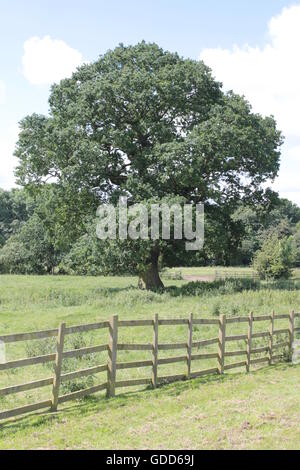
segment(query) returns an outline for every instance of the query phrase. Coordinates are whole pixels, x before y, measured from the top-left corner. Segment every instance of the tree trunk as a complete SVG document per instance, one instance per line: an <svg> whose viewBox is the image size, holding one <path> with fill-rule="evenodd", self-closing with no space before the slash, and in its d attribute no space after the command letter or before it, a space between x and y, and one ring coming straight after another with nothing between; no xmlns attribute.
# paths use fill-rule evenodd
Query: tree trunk
<svg viewBox="0 0 300 470"><path fill-rule="evenodd" d="M145 265L144 269L139 273L139 278L138 285L140 289L152 290L163 289L164 286L160 278L158 268L158 264L159 252L156 250L152 250L151 255L151 259L149 263Z"/></svg>

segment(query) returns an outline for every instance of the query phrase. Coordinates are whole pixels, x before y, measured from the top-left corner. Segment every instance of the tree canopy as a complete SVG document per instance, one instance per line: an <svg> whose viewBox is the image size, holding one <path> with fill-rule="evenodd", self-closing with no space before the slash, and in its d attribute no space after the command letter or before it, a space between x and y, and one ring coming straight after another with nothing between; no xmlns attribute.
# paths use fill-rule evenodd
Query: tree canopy
<svg viewBox="0 0 300 470"><path fill-rule="evenodd" d="M49 100L50 108L49 117L34 114L21 120L21 130L15 154L20 159L16 174L20 185L34 189L50 181L57 187L62 198L74 208L78 220L88 212L95 213L98 203L106 201L116 204L120 195L127 196L130 204L147 200L159 201L165 198L181 197L190 203L204 202L207 215L217 220L220 214L232 213L242 201L248 205L266 202L270 194L262 188L264 183L275 178L279 169L281 137L273 117L263 117L252 112L250 104L243 98L233 93L223 93L221 84L214 79L209 68L203 62L182 58L178 54L165 51L156 45L142 42L134 46L121 45L101 56L94 63L83 65L69 78L52 87ZM136 271L143 275L146 287L161 286L157 271L158 257L179 245L171 239L169 243L149 241L146 249L141 249L136 265ZM136 242L119 251L121 257L127 256L132 262L136 249ZM79 209L76 205L77 200L81 201Z"/></svg>

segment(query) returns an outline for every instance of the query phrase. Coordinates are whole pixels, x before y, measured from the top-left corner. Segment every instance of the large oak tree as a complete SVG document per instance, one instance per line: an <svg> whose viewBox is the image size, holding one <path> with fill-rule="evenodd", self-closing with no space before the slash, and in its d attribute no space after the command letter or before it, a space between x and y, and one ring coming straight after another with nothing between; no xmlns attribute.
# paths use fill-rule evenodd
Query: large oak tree
<svg viewBox="0 0 300 470"><path fill-rule="evenodd" d="M24 186L37 187L49 181L54 182L66 197L81 200L80 207L96 209L100 201L109 201L117 205L119 195L126 195L130 204L147 200L159 201L166 198L180 197L189 202L204 202L206 214L216 216L224 208L233 210L243 199L248 204L260 203L266 195L262 184L278 175L279 166L281 135L272 116L264 118L252 112L250 104L243 98L233 93L223 93L221 84L214 79L209 68L203 62L182 58L178 54L165 51L156 45L143 42L133 46L120 46L100 57L96 62L82 66L71 77L52 87L49 100L50 110L48 117L34 114L23 119L16 154L19 159L17 174L19 182ZM158 240L140 243L115 243L113 255L127 256L131 264L135 265L147 288L162 286L157 270L158 258L163 250L178 247L178 241L162 242Z"/></svg>

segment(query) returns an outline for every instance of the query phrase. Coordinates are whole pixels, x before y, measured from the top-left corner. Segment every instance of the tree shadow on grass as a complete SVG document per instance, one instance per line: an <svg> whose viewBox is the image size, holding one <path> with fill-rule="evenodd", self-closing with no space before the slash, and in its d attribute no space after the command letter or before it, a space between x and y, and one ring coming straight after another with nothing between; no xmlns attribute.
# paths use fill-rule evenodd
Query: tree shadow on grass
<svg viewBox="0 0 300 470"><path fill-rule="evenodd" d="M93 293L100 294L107 297L112 294L115 294L126 291L137 290L138 288L137 284L136 286L131 284L132 285L130 285L123 287L100 287L94 288L92 289Z"/></svg>
<svg viewBox="0 0 300 470"><path fill-rule="evenodd" d="M161 294L168 293L171 297L192 296L201 296L205 294L225 294L240 293L244 291L277 290L297 291L300 290L300 279L288 280L266 281L253 280L252 278L228 278L209 282L205 281L197 281L187 282L179 286L174 285L170 285L163 288L155 289L150 291L156 294ZM113 294L117 294L123 292L150 292L148 291L141 291L138 287L138 285L131 284L123 287L97 287L93 289L93 292L102 296L103 297L109 297Z"/></svg>
<svg viewBox="0 0 300 470"><path fill-rule="evenodd" d="M232 279L228 278L229 279L209 282L198 281L185 284L181 286L169 286L164 289L164 292L168 292L171 297L190 296L202 296L206 294L218 295L240 293L247 291L276 290L296 291L300 290L300 280L289 280L267 281L258 281L250 279L240 279L236 278Z"/></svg>

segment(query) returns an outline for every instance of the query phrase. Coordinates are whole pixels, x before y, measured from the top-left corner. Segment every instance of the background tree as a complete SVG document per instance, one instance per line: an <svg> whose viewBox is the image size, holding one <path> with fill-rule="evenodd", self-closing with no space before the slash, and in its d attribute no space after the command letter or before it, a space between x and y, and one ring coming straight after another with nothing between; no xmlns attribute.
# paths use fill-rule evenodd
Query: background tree
<svg viewBox="0 0 300 470"><path fill-rule="evenodd" d="M77 211L78 219L88 212L93 213L100 202L107 201L116 204L120 195L127 195L130 204L153 198L182 197L191 203L204 202L207 214L213 213L216 221L225 206L235 207L242 201L252 204L258 203L264 196L262 184L276 176L279 168L279 147L282 141L281 136L272 117L263 118L252 112L248 101L232 93L224 94L219 83L214 80L208 68L201 62L182 58L177 54L164 51L156 45L143 43L127 47L122 45L100 57L96 62L80 67L72 76L51 88L49 117L34 115L23 118L16 155L19 159L17 174L19 183L32 189L52 180L67 201L85 200L83 212ZM158 259L176 246L173 239L168 243L140 243L136 263L133 259L137 243L128 241L128 249L118 251L123 257L127 254L130 262L142 277L147 288L162 286L158 273Z"/></svg>
<svg viewBox="0 0 300 470"><path fill-rule="evenodd" d="M240 226L241 237L236 256L237 264L242 265L249 265L257 251L262 248L264 241L274 234L279 239L293 235L296 229L296 225L300 220L300 210L297 205L286 199L280 199L276 193L270 195L269 203L266 205L260 205L253 207L241 204L239 208L233 213L232 217L236 223Z"/></svg>
<svg viewBox="0 0 300 470"><path fill-rule="evenodd" d="M19 231L12 235L8 240L0 252L0 270L4 272L23 274L37 274L52 273L57 263L57 254L53 245L50 240L43 220L35 214L24 224L23 224Z"/></svg>
<svg viewBox="0 0 300 470"><path fill-rule="evenodd" d="M65 200L65 193L62 199L59 189L56 185L48 184L31 193L21 190L13 190L9 192L3 192L6 196L0 200L3 217L2 221L3 233L5 243L0 252L0 267L2 272L23 273L53 273L64 253L70 250L72 244L82 233L84 225L82 220L81 225L74 223L76 219L76 211L80 206L80 199L78 199L75 208Z"/></svg>
<svg viewBox="0 0 300 470"><path fill-rule="evenodd" d="M17 189L7 191L0 189L0 248L3 246L10 236L15 233L20 227L29 217L32 214L33 210L32 202L26 191Z"/></svg>
<svg viewBox="0 0 300 470"><path fill-rule="evenodd" d="M291 277L295 254L293 248L292 239L287 237L280 239L274 234L265 240L261 249L255 255L253 262L253 268L259 275L261 279L287 279Z"/></svg>

